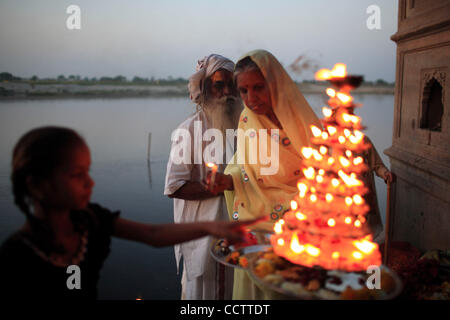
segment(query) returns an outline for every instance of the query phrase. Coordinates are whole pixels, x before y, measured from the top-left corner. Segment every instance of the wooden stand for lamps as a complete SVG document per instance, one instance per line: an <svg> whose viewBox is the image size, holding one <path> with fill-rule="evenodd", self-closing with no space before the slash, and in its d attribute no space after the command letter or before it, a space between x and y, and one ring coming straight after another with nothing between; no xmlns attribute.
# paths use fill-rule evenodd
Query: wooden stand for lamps
<svg viewBox="0 0 450 320"><path fill-rule="evenodd" d="M383 264L387 266L388 264L388 251L390 239L390 209L391 187L391 183L388 179L387 184L387 203L386 208L385 229L385 236L384 247Z"/></svg>

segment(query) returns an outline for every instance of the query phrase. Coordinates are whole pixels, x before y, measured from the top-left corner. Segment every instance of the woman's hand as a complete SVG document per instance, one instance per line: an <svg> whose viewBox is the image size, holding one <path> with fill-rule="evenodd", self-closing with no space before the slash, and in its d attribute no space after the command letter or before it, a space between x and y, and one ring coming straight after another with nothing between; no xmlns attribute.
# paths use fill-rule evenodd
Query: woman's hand
<svg viewBox="0 0 450 320"><path fill-rule="evenodd" d="M384 179L385 183L392 183L394 181L395 177L395 176L392 172L388 171L387 170L384 176Z"/></svg>
<svg viewBox="0 0 450 320"><path fill-rule="evenodd" d="M224 174L222 173L216 172L214 184L213 186L209 185L211 184L211 179L212 173L213 172L209 171L206 178L205 187L207 189L212 193L217 195L218 194L222 193L226 190L232 190L234 189L233 180L231 175Z"/></svg>

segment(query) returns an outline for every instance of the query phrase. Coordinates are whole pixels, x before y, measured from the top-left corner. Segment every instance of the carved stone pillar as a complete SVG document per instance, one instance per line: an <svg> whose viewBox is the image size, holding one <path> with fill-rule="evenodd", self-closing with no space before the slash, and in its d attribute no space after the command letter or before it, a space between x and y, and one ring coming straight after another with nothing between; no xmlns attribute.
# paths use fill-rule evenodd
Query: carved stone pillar
<svg viewBox="0 0 450 320"><path fill-rule="evenodd" d="M392 146L384 152L390 157L392 171L397 175L397 181L394 185L393 192L391 230L392 239L407 241L423 250L436 249L449 249L450 245L450 99L449 95L450 57L450 0L399 0L398 32L390 38L397 43L397 56L394 125Z"/></svg>

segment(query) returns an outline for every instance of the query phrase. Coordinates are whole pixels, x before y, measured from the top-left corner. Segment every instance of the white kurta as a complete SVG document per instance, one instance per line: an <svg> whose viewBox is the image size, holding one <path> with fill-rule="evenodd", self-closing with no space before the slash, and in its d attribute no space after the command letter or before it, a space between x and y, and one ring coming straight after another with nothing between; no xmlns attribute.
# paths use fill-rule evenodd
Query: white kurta
<svg viewBox="0 0 450 320"><path fill-rule="evenodd" d="M221 291L221 296L227 299L231 299L233 276L232 270L225 270L210 257L209 250L211 243L211 236L175 245L175 254L177 267L179 271L179 264L182 255L184 262L183 278L182 282L183 290L182 299L218 299L220 289L219 278L223 281L225 275L225 293ZM167 167L164 195L171 195L188 181L195 181L199 182L206 179L207 169L203 161L203 152L210 141L202 141L203 134L209 127L203 111L199 111L182 123L178 128L189 131L191 140L191 163L175 164L171 155L168 162ZM174 223L185 223L201 221L207 221L228 220L227 210L224 195L202 200L186 200L174 198ZM178 148L183 139L180 138L172 142L171 152ZM227 150L223 149L225 159L226 152L233 152L232 144L227 140ZM202 142L201 153L197 145L194 141ZM225 164L219 165L218 171L223 172ZM194 152L198 152L197 159L194 159ZM197 164L193 162L202 162Z"/></svg>

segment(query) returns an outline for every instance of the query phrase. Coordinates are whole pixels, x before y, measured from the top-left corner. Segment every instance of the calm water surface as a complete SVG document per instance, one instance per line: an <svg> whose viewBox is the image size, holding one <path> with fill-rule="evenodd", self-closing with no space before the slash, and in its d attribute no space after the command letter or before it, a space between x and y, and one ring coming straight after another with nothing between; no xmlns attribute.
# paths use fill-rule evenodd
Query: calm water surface
<svg viewBox="0 0 450 320"><path fill-rule="evenodd" d="M172 201L163 195L165 172L170 146L170 137L173 129L193 112L194 107L187 98L126 98L128 99L51 100L0 101L0 242L24 223L24 217L13 204L10 180L10 165L12 149L20 136L32 128L45 125L61 125L73 128L83 135L91 148L92 162L91 174L96 183L92 200L112 210L120 210L122 217L142 222L157 223L173 222L173 208ZM155 249L145 245L113 238L111 252L102 270L99 286L99 299L134 299L140 296L146 299L178 299L180 295L180 276L177 276L174 256L172 248ZM392 95L356 95L355 100L365 105L357 113L368 128L365 132L372 140L386 164L389 165L388 158L381 152L391 145L394 100ZM320 118L321 108L326 103L322 95L306 95L307 99ZM383 216L386 205L386 188L381 179L376 179L380 207ZM150 168L147 161L148 149L148 138L151 131Z"/></svg>

